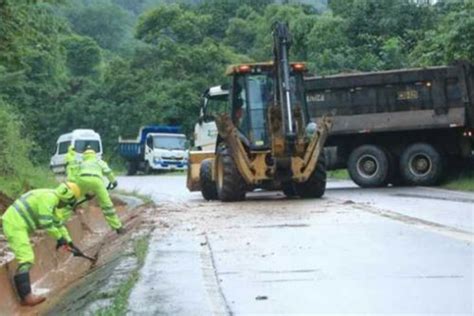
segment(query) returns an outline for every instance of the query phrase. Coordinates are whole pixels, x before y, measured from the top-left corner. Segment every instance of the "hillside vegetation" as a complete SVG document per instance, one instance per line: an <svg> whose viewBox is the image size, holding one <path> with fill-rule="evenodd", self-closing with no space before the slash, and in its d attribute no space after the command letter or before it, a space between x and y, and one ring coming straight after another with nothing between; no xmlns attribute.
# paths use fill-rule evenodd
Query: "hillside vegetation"
<svg viewBox="0 0 474 316"><path fill-rule="evenodd" d="M291 59L308 61L311 72L324 74L446 64L456 59L474 60L474 1L438 1L433 6L424 1L400 0L343 0L319 1L313 6L295 1L279 1L287 4L277 4L272 1L230 0L174 1L144 0L62 0L52 1L0 0L0 114L2 122L0 157L0 188L12 193L20 190L17 183L14 189L4 189L12 177L19 179L19 183L35 183L31 179L33 164L45 166L58 135L76 128L93 128L103 136L107 157L114 156L118 135L134 135L141 125L153 123L180 124L188 134L196 118L201 92L208 86L223 83L225 66L237 62L269 60L271 52L271 24L278 20L287 20L294 37Z"/></svg>

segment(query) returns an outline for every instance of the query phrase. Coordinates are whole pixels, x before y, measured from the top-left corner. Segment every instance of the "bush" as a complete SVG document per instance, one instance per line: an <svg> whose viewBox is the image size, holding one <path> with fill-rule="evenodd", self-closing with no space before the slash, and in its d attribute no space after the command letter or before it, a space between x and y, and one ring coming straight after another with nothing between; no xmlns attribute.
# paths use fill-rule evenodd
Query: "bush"
<svg viewBox="0 0 474 316"><path fill-rule="evenodd" d="M13 108L0 98L0 191L12 197L31 188L46 186L50 186L54 184L54 176L47 170L35 167L29 159L30 148L35 145L30 140L21 133L22 127L18 117L14 113Z"/></svg>

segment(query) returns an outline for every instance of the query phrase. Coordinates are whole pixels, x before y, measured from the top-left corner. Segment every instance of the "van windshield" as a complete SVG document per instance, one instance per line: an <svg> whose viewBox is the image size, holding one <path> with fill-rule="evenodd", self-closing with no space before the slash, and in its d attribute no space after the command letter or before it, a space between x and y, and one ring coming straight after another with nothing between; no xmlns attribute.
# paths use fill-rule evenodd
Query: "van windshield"
<svg viewBox="0 0 474 316"><path fill-rule="evenodd" d="M186 138L182 136L167 136L162 135L158 136L154 136L153 139L153 144L154 148L158 149L179 150L184 150L185 148Z"/></svg>
<svg viewBox="0 0 474 316"><path fill-rule="evenodd" d="M94 151L98 153L101 152L100 142L97 140L76 140L74 145L76 153L83 153L88 146L90 146Z"/></svg>

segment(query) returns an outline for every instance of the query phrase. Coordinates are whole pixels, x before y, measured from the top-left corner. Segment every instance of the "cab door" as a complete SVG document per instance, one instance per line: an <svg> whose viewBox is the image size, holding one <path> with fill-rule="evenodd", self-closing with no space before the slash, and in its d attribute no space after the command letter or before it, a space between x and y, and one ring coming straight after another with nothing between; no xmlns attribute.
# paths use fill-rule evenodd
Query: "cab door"
<svg viewBox="0 0 474 316"><path fill-rule="evenodd" d="M214 151L218 132L215 120L216 116L226 111L229 103L228 100L228 91L219 88L219 92L212 94L212 87L204 96L199 119L195 126L194 133L194 143L197 148L204 151Z"/></svg>

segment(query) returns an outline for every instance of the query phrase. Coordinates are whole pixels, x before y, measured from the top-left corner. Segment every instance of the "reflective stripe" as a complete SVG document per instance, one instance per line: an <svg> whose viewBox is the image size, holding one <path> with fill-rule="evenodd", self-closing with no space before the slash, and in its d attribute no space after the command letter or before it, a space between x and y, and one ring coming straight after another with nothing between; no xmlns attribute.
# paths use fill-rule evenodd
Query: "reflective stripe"
<svg viewBox="0 0 474 316"><path fill-rule="evenodd" d="M36 227L35 227L33 222L32 221L24 212L19 205L16 204L18 203L14 203L12 206L15 208L18 213L23 219L27 225L30 229L32 231L34 231Z"/></svg>
<svg viewBox="0 0 474 316"><path fill-rule="evenodd" d="M54 219L54 217L50 215L40 215L38 216L40 221L53 221Z"/></svg>
<svg viewBox="0 0 474 316"><path fill-rule="evenodd" d="M104 209L103 212L104 215L114 215L116 214L115 209L111 208L113 209Z"/></svg>
<svg viewBox="0 0 474 316"><path fill-rule="evenodd" d="M52 228L53 227L53 223L49 223L49 224L44 225L43 224L41 228L46 229Z"/></svg>
<svg viewBox="0 0 474 316"><path fill-rule="evenodd" d="M19 200L24 206L31 218L34 222L37 227L39 226L38 220L35 214L31 208L29 204L26 200L26 199L29 195L25 196L21 196Z"/></svg>
<svg viewBox="0 0 474 316"><path fill-rule="evenodd" d="M102 179L102 176L95 174L91 174L83 173L85 174L80 174L81 177L96 177Z"/></svg>

